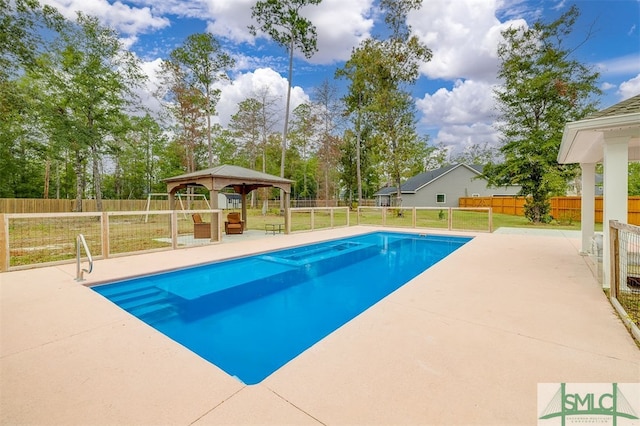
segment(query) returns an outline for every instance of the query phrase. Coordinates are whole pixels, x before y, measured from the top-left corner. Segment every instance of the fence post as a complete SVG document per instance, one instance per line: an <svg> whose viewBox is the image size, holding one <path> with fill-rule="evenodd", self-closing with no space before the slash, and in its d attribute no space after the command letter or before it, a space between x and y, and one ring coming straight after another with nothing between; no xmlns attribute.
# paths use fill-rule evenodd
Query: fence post
<svg viewBox="0 0 640 426"><path fill-rule="evenodd" d="M102 250L102 254L105 259L109 258L110 250L110 236L109 227L110 229L109 221L109 217L107 211L102 212L101 219L101 228Z"/></svg>
<svg viewBox="0 0 640 426"><path fill-rule="evenodd" d="M448 229L450 232L453 228L453 211L451 207L449 207L448 210Z"/></svg>
<svg viewBox="0 0 640 426"><path fill-rule="evenodd" d="M10 249L9 251L8 224L8 219L4 214L0 213L0 272L4 272L8 270L9 266L9 257Z"/></svg>
<svg viewBox="0 0 640 426"><path fill-rule="evenodd" d="M489 231L491 234L493 230L493 226L492 209L490 206L488 209Z"/></svg>
<svg viewBox="0 0 640 426"><path fill-rule="evenodd" d="M311 208L310 213L311 225L311 229L312 231L316 228L314 227L315 223L315 208Z"/></svg>
<svg viewBox="0 0 640 426"><path fill-rule="evenodd" d="M619 291L620 276L620 272L619 268L620 264L619 241L619 232L617 226L617 221L611 219L609 225L610 247L610 273L611 275L610 298L617 299Z"/></svg>
<svg viewBox="0 0 640 426"><path fill-rule="evenodd" d="M415 228L416 228L417 220L417 209L418 208L414 207L412 209L412 227Z"/></svg>
<svg viewBox="0 0 640 426"><path fill-rule="evenodd" d="M172 249L177 249L178 247L178 211L174 209L175 210L171 210L170 221L171 227L170 225L171 231Z"/></svg>

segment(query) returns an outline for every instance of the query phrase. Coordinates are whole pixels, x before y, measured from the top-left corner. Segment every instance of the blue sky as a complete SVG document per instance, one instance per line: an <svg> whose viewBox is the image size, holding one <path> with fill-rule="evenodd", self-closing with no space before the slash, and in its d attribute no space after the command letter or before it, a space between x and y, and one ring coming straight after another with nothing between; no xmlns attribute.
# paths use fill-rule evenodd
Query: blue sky
<svg viewBox="0 0 640 426"><path fill-rule="evenodd" d="M430 136L431 144L442 143L457 152L472 144L498 144L498 135L493 125L495 113L492 89L497 84L496 73L499 65L495 51L500 38L500 31L511 25L527 25L538 19L553 20L575 3L581 11L581 16L568 43L576 48L591 30L591 38L574 52L574 58L601 71L600 85L604 92L599 105L604 108L640 92L640 0L429 0L423 0L423 7L409 16L409 24L433 52L433 60L421 67L422 74L413 91L419 118L419 131ZM150 78L149 91L153 90L156 72L161 61L190 34L207 31L213 33L236 59L237 64L231 75L231 81L221 86L222 96L218 106L218 121L224 126L235 112L238 103L264 89L285 101L287 61L285 51L264 36L252 37L247 28L252 23L251 8L255 0L42 0L72 18L77 10L98 17L102 23L118 30L125 44L139 56ZM334 73L348 58L351 51L364 37L380 33L382 26L376 0L323 0L319 6L310 6L303 12L317 27L319 52L308 61L300 55L295 60L293 106L309 99L320 82L326 79L333 81Z"/></svg>

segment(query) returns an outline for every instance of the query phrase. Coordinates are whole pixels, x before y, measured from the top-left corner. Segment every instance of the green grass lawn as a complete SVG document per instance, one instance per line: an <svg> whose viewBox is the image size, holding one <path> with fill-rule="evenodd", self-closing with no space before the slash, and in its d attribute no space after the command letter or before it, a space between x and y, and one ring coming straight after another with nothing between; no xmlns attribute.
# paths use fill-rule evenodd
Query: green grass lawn
<svg viewBox="0 0 640 426"><path fill-rule="evenodd" d="M522 216L518 216L493 213L493 225L494 230L503 227L529 228L542 229L574 230L581 230L581 223L577 221L553 221L547 224L536 224L532 223L526 218ZM602 223L595 223L595 231L602 231Z"/></svg>
<svg viewBox="0 0 640 426"><path fill-rule="evenodd" d="M504 227L569 230L581 230L581 222L573 221L555 221L545 224L534 224L529 221L525 217L494 213L492 217L493 221L493 230ZM265 223L284 223L284 216L270 212L265 215L258 209L247 209L248 229L265 230ZM439 214L439 210L418 210L416 226L432 228L447 228L447 210L444 210L444 215ZM476 212L456 211L455 214L461 217L471 230L484 229L473 222L473 218L477 217L478 222L486 220L487 213L483 211ZM292 216L292 231L310 228L310 212L294 212ZM364 210L361 215L361 224L370 225L382 225L382 220L380 212L369 210ZM387 226L411 227L411 215L398 216L388 213L386 220ZM316 212L314 216L314 229L329 228L330 218L328 213ZM334 226L346 226L346 216L343 210L334 215ZM357 225L357 211L349 210L349 225ZM595 224L596 231L602 231L602 224Z"/></svg>

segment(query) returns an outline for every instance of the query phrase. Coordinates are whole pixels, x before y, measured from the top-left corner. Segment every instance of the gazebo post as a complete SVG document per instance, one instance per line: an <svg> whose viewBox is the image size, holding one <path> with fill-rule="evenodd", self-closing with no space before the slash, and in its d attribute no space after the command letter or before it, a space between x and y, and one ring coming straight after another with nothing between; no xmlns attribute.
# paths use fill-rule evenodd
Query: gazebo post
<svg viewBox="0 0 640 426"><path fill-rule="evenodd" d="M177 225L177 220L174 220L174 217L176 217L175 206L175 195L178 190L178 187L174 187L170 189L168 187L168 193L169 209L172 213L169 216L169 228L171 231L172 248L175 249L177 248L177 238L178 234Z"/></svg>
<svg viewBox="0 0 640 426"><path fill-rule="evenodd" d="M168 194L169 208L169 210L175 210L175 190L171 190Z"/></svg>
<svg viewBox="0 0 640 426"><path fill-rule="evenodd" d="M289 215L290 197L290 193L286 191L283 191L284 197L284 216L285 234L290 234L291 230L290 228Z"/></svg>
<svg viewBox="0 0 640 426"><path fill-rule="evenodd" d="M247 230L247 218L246 195L247 195L243 184L243 189L241 193L241 218L243 222L243 230Z"/></svg>
<svg viewBox="0 0 640 426"><path fill-rule="evenodd" d="M211 242L215 242L219 240L219 236L220 230L218 225L219 221L214 219L213 213L210 220L211 232ZM210 189L209 194L210 202L210 206L211 210L216 210L219 208L218 197L218 191L214 189Z"/></svg>

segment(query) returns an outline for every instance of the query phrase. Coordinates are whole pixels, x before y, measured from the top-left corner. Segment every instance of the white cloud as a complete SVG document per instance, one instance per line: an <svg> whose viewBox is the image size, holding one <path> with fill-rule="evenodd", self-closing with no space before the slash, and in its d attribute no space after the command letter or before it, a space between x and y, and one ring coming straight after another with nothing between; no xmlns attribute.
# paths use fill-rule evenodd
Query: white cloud
<svg viewBox="0 0 640 426"><path fill-rule="evenodd" d="M434 144L442 143L451 147L454 152L461 151L467 146L474 144L481 144L488 143L493 146L498 143L498 135L492 124L495 119L495 104L493 94L493 85L485 82L467 81L458 80L451 90L441 88L432 95L426 94L423 98L416 101L416 105L423 115L421 123L427 127L440 129L435 138Z"/></svg>
<svg viewBox="0 0 640 426"><path fill-rule="evenodd" d="M150 7L157 15L174 15L178 17L185 17L206 19L207 13L211 0L134 0L135 4L139 5L142 7Z"/></svg>
<svg viewBox="0 0 640 426"><path fill-rule="evenodd" d="M207 31L211 32L213 35L223 37L234 42L253 42L254 37L249 32L248 27L254 23L251 17L251 7L257 2L254 0L217 0L208 2L208 8L207 17L202 19L209 19L209 23L207 27Z"/></svg>
<svg viewBox="0 0 640 426"><path fill-rule="evenodd" d="M283 73L287 73L287 68L288 62L286 56L259 56L247 55L240 53L232 54L232 56L235 61L234 72L251 71L261 68L267 68L276 69Z"/></svg>
<svg viewBox="0 0 640 426"><path fill-rule="evenodd" d="M120 42L122 43L122 47L126 50L131 50L131 47L138 41L138 37L134 36L130 36L128 37L120 38Z"/></svg>
<svg viewBox="0 0 640 426"><path fill-rule="evenodd" d="M261 68L251 72L246 73L239 75L233 82L224 84L220 87L221 91L221 96L217 106L218 118L219 122L223 127L227 126L231 118L237 111L238 104L249 97L255 97L263 88L268 88L273 97L280 99L281 120L283 123L285 109L287 86L287 80L271 69L267 68ZM309 97L301 87L293 86L291 94L291 112L300 104L308 101Z"/></svg>
<svg viewBox="0 0 640 426"><path fill-rule="evenodd" d="M147 75L148 79L148 86L150 91L154 92L157 90L159 83L158 73L161 67L162 62L162 58L157 58L151 61L141 61L141 67L142 71Z"/></svg>
<svg viewBox="0 0 640 426"><path fill-rule="evenodd" d="M423 114L422 122L431 126L468 124L479 122L491 122L494 118L494 102L492 93L494 85L487 83L470 80L457 80L453 88L449 90L442 88L438 90L432 95L426 94L423 98L416 101L416 105Z"/></svg>
<svg viewBox="0 0 640 426"><path fill-rule="evenodd" d="M217 115L214 120L226 128L231 118L237 111L238 104L249 97L254 97L266 88L272 97L278 99L278 104L280 115L280 122L275 129L282 131L286 102L287 80L270 68L259 68L252 72L240 74L232 82L218 82L217 86L221 91L220 99L216 107ZM162 108L158 100L150 95L158 90L160 82L158 74L163 59L158 58L152 61L142 62L141 66L142 70L148 77L146 88L139 93L145 106L155 113L159 115ZM301 87L293 86L291 94L291 111L302 103L309 101L309 97Z"/></svg>
<svg viewBox="0 0 640 426"><path fill-rule="evenodd" d="M629 80L624 82L620 85L618 93L621 95L621 99L623 100L640 94L640 73L637 76Z"/></svg>
<svg viewBox="0 0 640 426"><path fill-rule="evenodd" d="M148 32L166 27L170 24L168 19L155 15L150 7L135 8L117 1L112 4L105 0L94 0L90 1L82 0L42 0L42 3L55 7L60 13L68 19L75 19L77 15L75 11L81 11L86 14L97 17L103 24L114 28L122 33L135 36L136 34Z"/></svg>
<svg viewBox="0 0 640 426"><path fill-rule="evenodd" d="M610 90L616 87L616 86L617 85L606 82L603 82L601 85L601 90L605 91Z"/></svg>
<svg viewBox="0 0 640 426"><path fill-rule="evenodd" d="M310 63L327 64L340 60L345 60L349 58L353 47L357 46L361 40L368 37L374 25L373 19L368 16L372 8L373 0L324 0L317 6L311 6L303 11L304 15L313 22L317 29L318 38L317 42L318 52L311 58Z"/></svg>
<svg viewBox="0 0 640 426"><path fill-rule="evenodd" d="M448 149L449 153L454 155L462 153L466 148L475 145L482 146L487 145L496 148L499 146L499 135L495 129L491 124L483 123L476 123L467 125L443 126L437 133L435 144L443 143Z"/></svg>
<svg viewBox="0 0 640 426"><path fill-rule="evenodd" d="M307 6L301 10L301 14L312 21L316 28L318 37L317 42L318 52L310 59L310 63L327 64L348 58L352 48L358 44L363 37L367 37L374 24L372 19L366 18L372 6L373 0L325 0L317 6ZM249 32L248 27L252 25L258 26L251 16L251 7L255 4L255 0L218 0L209 3L208 14L210 21L207 28L211 33L238 43L242 42L257 43ZM263 34L261 38L268 39Z"/></svg>
<svg viewBox="0 0 640 426"><path fill-rule="evenodd" d="M556 5L551 7L552 10L556 10L556 11L564 9L566 6L566 0L560 0Z"/></svg>
<svg viewBox="0 0 640 426"><path fill-rule="evenodd" d="M162 61L162 59L158 58L152 61L141 61L140 66L142 71L147 77L146 85L144 87L136 89L136 91L146 109L150 111L152 115L158 117L162 115L163 107L160 102L155 96L155 94L158 90L160 81L158 75Z"/></svg>
<svg viewBox="0 0 640 426"><path fill-rule="evenodd" d="M496 17L497 10L500 5L496 0L433 0L424 4L421 9L410 14L409 21L417 35L433 52L432 60L422 66L422 72L431 79L439 79L472 78L477 80L494 81L498 66L497 46L501 38L501 31L512 25L526 25L523 20L509 21L502 23Z"/></svg>
<svg viewBox="0 0 640 426"><path fill-rule="evenodd" d="M614 58L604 62L600 62L595 65L601 74L609 76L617 75L621 75L640 72L640 52L635 54Z"/></svg>

